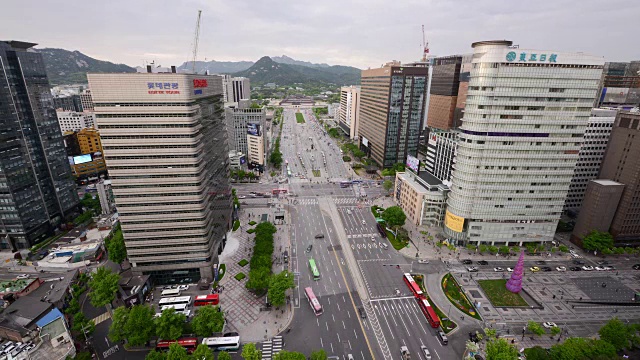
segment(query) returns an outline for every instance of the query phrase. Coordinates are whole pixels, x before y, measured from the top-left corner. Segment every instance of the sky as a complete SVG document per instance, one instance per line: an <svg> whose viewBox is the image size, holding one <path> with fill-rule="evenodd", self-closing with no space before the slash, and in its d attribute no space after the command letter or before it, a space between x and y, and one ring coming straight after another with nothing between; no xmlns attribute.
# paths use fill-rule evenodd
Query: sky
<svg viewBox="0 0 640 360"><path fill-rule="evenodd" d="M431 55L442 56L472 52L470 44L476 41L504 39L511 40L522 48L586 53L604 57L606 61L640 60L640 42L637 29L637 20L640 16L640 1L618 0L538 0L534 2L506 0L265 0L108 0L104 1L50 0L43 1L3 0L0 9L0 39L33 42L40 46L77 50L94 58L135 66L154 60L162 66L179 65L192 58L197 11L203 10L197 60L237 61L244 60L255 61L264 56L286 55L295 59L319 63L354 66L362 69L378 67L389 60L416 61L422 56L422 24L425 28Z"/></svg>

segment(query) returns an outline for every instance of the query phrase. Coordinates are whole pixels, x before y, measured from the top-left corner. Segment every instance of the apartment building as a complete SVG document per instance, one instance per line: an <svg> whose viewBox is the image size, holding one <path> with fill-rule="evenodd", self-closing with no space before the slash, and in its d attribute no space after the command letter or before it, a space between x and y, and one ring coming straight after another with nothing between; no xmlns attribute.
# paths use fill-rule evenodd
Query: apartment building
<svg viewBox="0 0 640 360"><path fill-rule="evenodd" d="M225 108L225 118L230 150L242 153L247 155L248 164L251 169L255 168L259 171L262 172L266 163L266 156L267 142L265 138L266 125L266 109L263 107L258 109L248 108L246 101L241 101L238 105Z"/></svg>
<svg viewBox="0 0 640 360"><path fill-rule="evenodd" d="M360 109L360 93L361 89L360 86L355 86L342 86L340 92L340 101L338 113L338 124L344 133L349 136L350 139L354 140L358 138L359 115Z"/></svg>

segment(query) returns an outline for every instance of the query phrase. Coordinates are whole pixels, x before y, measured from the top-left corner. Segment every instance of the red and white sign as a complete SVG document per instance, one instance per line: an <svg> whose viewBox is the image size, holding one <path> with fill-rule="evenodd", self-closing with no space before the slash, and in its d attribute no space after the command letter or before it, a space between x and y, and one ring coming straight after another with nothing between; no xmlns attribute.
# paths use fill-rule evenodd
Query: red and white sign
<svg viewBox="0 0 640 360"><path fill-rule="evenodd" d="M208 87L208 83L206 79L194 79L193 82L194 87L197 88L203 88Z"/></svg>

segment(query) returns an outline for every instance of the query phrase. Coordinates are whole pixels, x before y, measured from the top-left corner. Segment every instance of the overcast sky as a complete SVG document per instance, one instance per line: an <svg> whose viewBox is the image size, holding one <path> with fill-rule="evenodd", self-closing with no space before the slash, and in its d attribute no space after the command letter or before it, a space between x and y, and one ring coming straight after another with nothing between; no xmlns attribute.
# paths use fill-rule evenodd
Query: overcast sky
<svg viewBox="0 0 640 360"><path fill-rule="evenodd" d="M414 61L421 57L421 24L425 27L432 54L440 56L471 52L470 43L481 40L508 39L524 48L564 51L579 51L604 57L608 61L640 60L640 43L637 26L640 15L640 1L618 0L540 0L533 2L506 0L204 0L106 0L102 1L52 0L35 1L17 0L3 0L0 9L0 37L4 40L20 40L38 43L40 47L53 47L80 51L95 58L135 66L153 60L164 66L179 65L190 58L198 8L203 11L198 59L225 61L256 60L264 55L275 56L285 54L295 59L321 63L349 65L361 68L376 67L389 60Z"/></svg>

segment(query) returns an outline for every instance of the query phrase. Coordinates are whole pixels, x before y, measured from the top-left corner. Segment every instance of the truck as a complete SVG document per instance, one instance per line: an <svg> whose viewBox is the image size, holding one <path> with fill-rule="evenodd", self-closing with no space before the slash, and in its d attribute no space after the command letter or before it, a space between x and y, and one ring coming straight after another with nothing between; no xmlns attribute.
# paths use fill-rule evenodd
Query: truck
<svg viewBox="0 0 640 360"><path fill-rule="evenodd" d="M401 349L401 358L404 360L410 360L411 358L410 353L407 346L401 346L400 351Z"/></svg>

